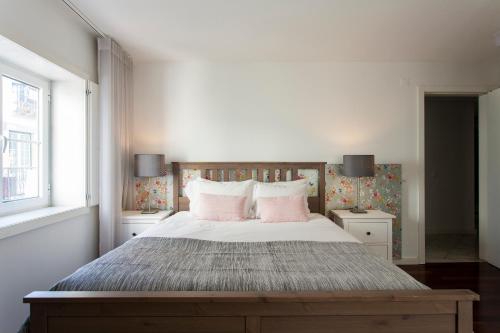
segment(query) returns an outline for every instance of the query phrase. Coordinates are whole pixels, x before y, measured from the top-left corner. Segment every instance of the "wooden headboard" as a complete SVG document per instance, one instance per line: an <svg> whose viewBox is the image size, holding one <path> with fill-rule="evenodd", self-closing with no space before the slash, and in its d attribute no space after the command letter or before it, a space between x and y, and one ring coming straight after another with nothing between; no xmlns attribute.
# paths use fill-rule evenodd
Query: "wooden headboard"
<svg viewBox="0 0 500 333"><path fill-rule="evenodd" d="M302 178L306 178L310 179L308 203L311 212L325 214L325 162L172 162L173 176L173 207L175 212L189 210L189 199L183 195L183 189L187 181L193 178L200 177L217 181L240 181L250 179L267 182L296 180Z"/></svg>

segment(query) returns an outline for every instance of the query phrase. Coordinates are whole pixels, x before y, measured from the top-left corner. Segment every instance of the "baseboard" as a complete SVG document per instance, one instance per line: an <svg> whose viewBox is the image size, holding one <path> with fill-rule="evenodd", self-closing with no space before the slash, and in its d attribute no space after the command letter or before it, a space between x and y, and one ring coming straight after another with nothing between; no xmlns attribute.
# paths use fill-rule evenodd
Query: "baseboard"
<svg viewBox="0 0 500 333"><path fill-rule="evenodd" d="M420 264L418 258L416 257L405 257L407 258L402 258L397 260L393 260L393 263L396 265L415 265Z"/></svg>

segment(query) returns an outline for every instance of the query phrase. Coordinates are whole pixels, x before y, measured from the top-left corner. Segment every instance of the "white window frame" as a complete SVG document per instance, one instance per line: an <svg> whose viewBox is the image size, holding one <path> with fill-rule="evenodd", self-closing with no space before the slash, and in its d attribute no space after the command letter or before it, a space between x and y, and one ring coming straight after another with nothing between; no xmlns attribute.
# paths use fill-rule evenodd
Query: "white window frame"
<svg viewBox="0 0 500 333"><path fill-rule="evenodd" d="M21 81L40 89L39 132L40 149L39 150L39 196L35 198L28 198L5 202L0 201L0 216L18 213L46 207L50 206L49 168L50 122L50 81L30 72L8 64L0 62L0 125L1 127L3 114L2 105L3 82L2 77L7 76L13 79ZM0 196L3 192L3 174L0 174L2 178L0 182ZM0 151L5 143L4 144L3 139L0 143ZM0 157L0 171L3 170L2 165L2 160ZM0 126L0 132L3 130ZM0 133L6 135L9 133Z"/></svg>

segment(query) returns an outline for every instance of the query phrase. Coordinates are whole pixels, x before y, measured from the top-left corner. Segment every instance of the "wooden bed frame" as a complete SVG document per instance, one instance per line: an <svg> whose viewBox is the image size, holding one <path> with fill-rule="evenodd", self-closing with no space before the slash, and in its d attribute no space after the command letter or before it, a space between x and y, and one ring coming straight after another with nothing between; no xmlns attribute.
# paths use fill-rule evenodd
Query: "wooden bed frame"
<svg viewBox="0 0 500 333"><path fill-rule="evenodd" d="M399 333L443 332L472 333L472 302L479 300L479 296L468 290L419 290L415 291L350 291L328 292L108 292L35 291L26 296L23 301L30 304L31 333L85 333L89 332L106 333L158 333L163 332L189 333L228 332L265 333L325 333L329 332L384 333L390 332ZM174 207L176 211L188 209L189 201L182 194L182 176L185 169L198 169L203 177L230 180L232 175L239 179L256 178L261 181L268 169L271 176L275 170L281 170L281 175L288 174L287 180L299 178L299 169L318 169L318 194L308 199L311 211L324 213L325 163L173 163L174 181ZM272 182L276 177L269 177Z"/></svg>

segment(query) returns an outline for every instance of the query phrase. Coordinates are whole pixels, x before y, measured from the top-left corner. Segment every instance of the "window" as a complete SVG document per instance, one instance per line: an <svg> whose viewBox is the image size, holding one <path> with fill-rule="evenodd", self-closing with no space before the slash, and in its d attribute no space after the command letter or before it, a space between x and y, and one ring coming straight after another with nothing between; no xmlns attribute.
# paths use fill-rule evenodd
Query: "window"
<svg viewBox="0 0 500 333"><path fill-rule="evenodd" d="M4 159L4 163L3 172L4 181L3 194L3 201L9 201L27 198L32 198L38 196L38 174L36 164L32 164L32 137L34 133L17 131L8 129L9 134L7 142L9 147L7 155Z"/></svg>
<svg viewBox="0 0 500 333"><path fill-rule="evenodd" d="M48 206L49 202L48 181L48 131L49 127L48 120L48 110L49 82L34 75L0 63L0 112L1 142L0 167L2 179L0 183L1 192L0 215Z"/></svg>

